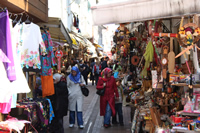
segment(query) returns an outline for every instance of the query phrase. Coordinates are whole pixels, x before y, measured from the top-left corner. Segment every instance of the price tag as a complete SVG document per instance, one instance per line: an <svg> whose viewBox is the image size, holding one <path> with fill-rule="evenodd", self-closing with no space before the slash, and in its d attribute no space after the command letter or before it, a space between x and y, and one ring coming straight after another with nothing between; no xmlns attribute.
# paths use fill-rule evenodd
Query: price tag
<svg viewBox="0 0 200 133"><path fill-rule="evenodd" d="M59 51L56 51L55 55L57 58L58 62L57 69L60 70L61 70L61 59L63 55L63 52L61 50L57 50Z"/></svg>

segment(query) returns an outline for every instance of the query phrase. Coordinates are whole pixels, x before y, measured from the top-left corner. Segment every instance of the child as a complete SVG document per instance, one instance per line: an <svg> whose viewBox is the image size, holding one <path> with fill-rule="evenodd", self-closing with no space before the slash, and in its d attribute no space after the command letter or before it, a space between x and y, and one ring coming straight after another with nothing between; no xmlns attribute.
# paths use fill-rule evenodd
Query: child
<svg viewBox="0 0 200 133"><path fill-rule="evenodd" d="M123 97L123 88L121 84L121 80L120 79L116 79L116 83L119 95L119 100L117 101L115 101L115 106L116 114L112 119L112 124L118 124L117 120L116 119L117 114L118 114L119 122L120 125L123 126L124 126L123 119L122 105Z"/></svg>

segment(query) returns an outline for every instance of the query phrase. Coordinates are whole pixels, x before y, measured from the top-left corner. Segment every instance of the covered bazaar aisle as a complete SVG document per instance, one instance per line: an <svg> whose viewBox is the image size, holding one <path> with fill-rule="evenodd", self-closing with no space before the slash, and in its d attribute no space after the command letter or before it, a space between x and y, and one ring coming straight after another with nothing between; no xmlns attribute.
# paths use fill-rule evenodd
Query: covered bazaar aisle
<svg viewBox="0 0 200 133"><path fill-rule="evenodd" d="M105 129L103 126L103 117L100 116L99 113L100 112L99 107L99 99L100 99L98 95L96 95L96 87L91 85L90 81L88 87L89 91L90 89L90 94L89 96L84 98L83 113L84 124L85 128L83 129L79 129L77 125L77 123L74 128L69 128L69 114L65 117L64 118L64 127L65 133L123 133L130 133L131 131L131 122L130 111L130 107L123 107L124 123L125 124L124 127L123 127L119 125L112 125L112 127Z"/></svg>

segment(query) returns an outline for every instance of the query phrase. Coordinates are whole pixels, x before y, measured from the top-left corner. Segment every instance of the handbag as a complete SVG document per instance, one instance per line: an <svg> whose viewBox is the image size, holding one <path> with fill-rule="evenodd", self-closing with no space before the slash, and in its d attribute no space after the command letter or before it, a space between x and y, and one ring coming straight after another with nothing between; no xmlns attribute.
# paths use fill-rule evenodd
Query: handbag
<svg viewBox="0 0 200 133"><path fill-rule="evenodd" d="M96 94L100 96L103 96L105 92L105 86L103 89L99 90L96 91Z"/></svg>
<svg viewBox="0 0 200 133"><path fill-rule="evenodd" d="M86 86L81 86L81 90L83 95L87 97L89 95L89 91L87 87L86 89Z"/></svg>
<svg viewBox="0 0 200 133"><path fill-rule="evenodd" d="M96 94L100 95L98 96L103 96L105 92L105 86L104 89L98 90L97 89Z"/></svg>
<svg viewBox="0 0 200 133"><path fill-rule="evenodd" d="M87 97L89 94L89 89L85 86L81 86L81 90L83 95ZM81 81L82 83L82 77L80 77Z"/></svg>

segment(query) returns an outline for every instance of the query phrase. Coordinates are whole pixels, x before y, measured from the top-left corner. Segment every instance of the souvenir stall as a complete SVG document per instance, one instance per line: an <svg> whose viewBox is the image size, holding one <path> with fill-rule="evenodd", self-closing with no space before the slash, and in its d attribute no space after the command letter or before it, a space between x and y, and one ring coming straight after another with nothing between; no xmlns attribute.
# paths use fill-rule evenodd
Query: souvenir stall
<svg viewBox="0 0 200 133"><path fill-rule="evenodd" d="M55 55L58 59L60 57L60 53L54 54L53 49L53 45L50 33L47 29L41 28L30 20L28 15L22 13L21 17L16 16L14 20L9 19L9 13L13 14L5 8L0 11L1 16L0 22L2 34L0 44L0 73L1 85L0 89L1 93L0 104L0 131L8 132L13 131L20 132L20 130L24 130L26 132L30 131L34 131L47 132L49 124L50 124L54 116L54 112L52 108L51 101L47 97L55 94L54 89L53 77L52 72L52 67L58 64L55 59ZM22 21L22 16L26 16L28 18L24 21ZM23 109L18 115L16 109ZM36 96L36 88L40 93ZM20 96L21 93L26 94ZM29 92L33 92L31 93L28 95Z"/></svg>
<svg viewBox="0 0 200 133"><path fill-rule="evenodd" d="M131 116L132 124L131 131L134 133L142 132L159 133L163 132L167 133L174 132L199 132L199 120L198 116L200 115L199 106L199 89L200 85L199 65L198 53L199 47L199 31L198 16L194 15L186 18L182 18L180 22L180 27L176 28L180 31L177 33L170 33L164 23L167 20L156 20L146 21L139 24L135 23L137 28L128 33L128 37L129 47L126 47L125 40L125 35L118 28L115 33L114 42L116 42L116 46L112 48L112 54L116 55L116 60L123 61L124 57L126 57L123 52L125 52L124 45L128 50L129 52L127 57L129 57L128 62L129 62L128 69L130 71L129 75L125 75L122 81L122 85L124 86L124 92L125 98L124 105L130 105L131 109ZM180 54L178 49L173 45L176 41L180 47ZM177 60L180 56L181 62ZM175 52L178 53L175 57Z"/></svg>

